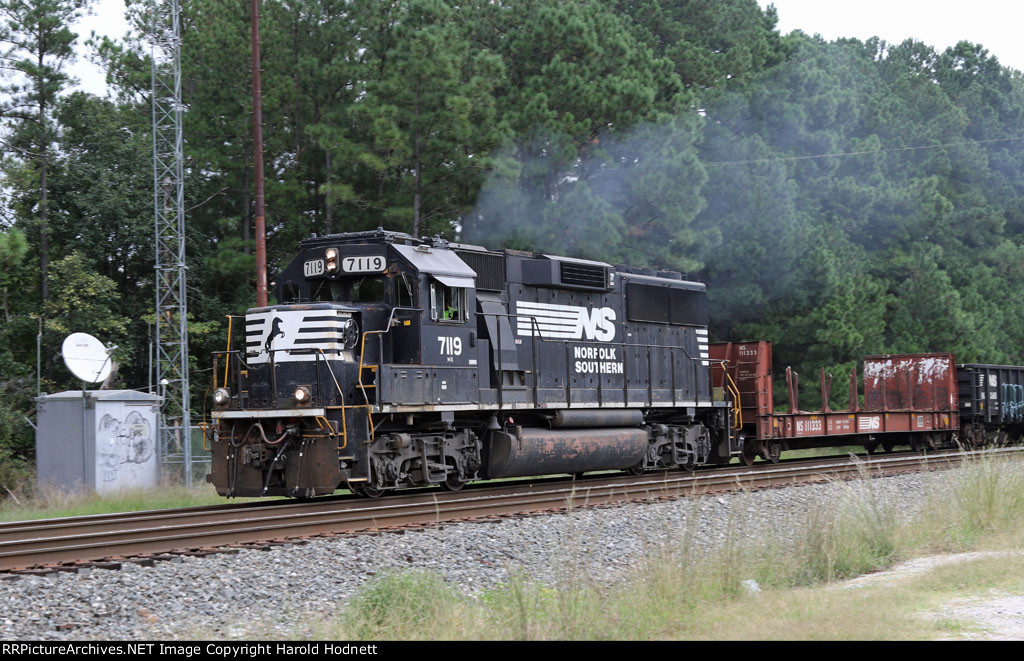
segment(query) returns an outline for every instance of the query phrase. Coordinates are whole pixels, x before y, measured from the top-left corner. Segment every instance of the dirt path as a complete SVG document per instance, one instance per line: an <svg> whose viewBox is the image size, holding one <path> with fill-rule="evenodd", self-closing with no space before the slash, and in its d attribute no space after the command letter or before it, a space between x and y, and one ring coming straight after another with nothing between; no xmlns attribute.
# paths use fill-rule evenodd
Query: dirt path
<svg viewBox="0 0 1024 661"><path fill-rule="evenodd" d="M927 618L958 620L982 627L983 631L966 632L955 639L962 640L1024 640L1024 596L1004 593L993 593L988 595L961 598L948 602L937 611L925 614ZM1007 552L977 552L921 558L898 565L890 570L867 575L842 583L840 588L859 588L894 584L911 577L920 575L936 567L967 562L984 558L993 558L1023 555L1022 551Z"/></svg>

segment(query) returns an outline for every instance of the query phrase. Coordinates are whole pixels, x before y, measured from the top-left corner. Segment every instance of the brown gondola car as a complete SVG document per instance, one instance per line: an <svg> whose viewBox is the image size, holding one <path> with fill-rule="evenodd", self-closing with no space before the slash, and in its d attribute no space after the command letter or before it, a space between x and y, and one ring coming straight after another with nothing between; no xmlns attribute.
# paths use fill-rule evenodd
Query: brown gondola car
<svg viewBox="0 0 1024 661"><path fill-rule="evenodd" d="M851 376L848 410L834 411L828 405L832 378L820 372L823 407L818 412L799 409L799 376L787 368L788 407L784 413L774 411L771 342L749 342L710 344L710 357L716 361L713 370L713 386L723 387L726 373L735 383L740 396L742 427L739 441L742 459L749 464L758 456L776 463L784 450L862 444L869 453L881 446L888 452L898 445L908 445L915 449L936 447L952 443L960 427L959 417L957 372L953 354L941 353L869 356L864 359L863 378L863 406L858 395L856 371Z"/></svg>

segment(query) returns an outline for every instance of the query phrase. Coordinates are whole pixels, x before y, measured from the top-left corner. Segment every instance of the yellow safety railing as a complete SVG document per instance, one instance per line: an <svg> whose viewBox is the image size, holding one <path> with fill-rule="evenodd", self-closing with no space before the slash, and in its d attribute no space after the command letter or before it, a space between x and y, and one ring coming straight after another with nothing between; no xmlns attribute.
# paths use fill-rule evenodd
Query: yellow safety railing
<svg viewBox="0 0 1024 661"><path fill-rule="evenodd" d="M228 378L228 370L230 362L231 341L232 335L232 326L233 318L237 315L225 315L228 319L227 347L225 353L227 357L225 361L225 369L223 382L227 386ZM214 378L217 377L215 373Z"/></svg>
<svg viewBox="0 0 1024 661"><path fill-rule="evenodd" d="M364 404L358 406L367 408L371 431L370 438L367 442L372 443L375 437L375 430L372 416L373 412L373 404L370 403L368 394L365 388L377 386L363 383L363 374L364 368L369 369L379 374L379 364L366 367L364 363L366 339L368 335L376 335L381 338L392 329L396 312L403 311L422 312L420 308L394 307L391 311L386 327L380 330L363 331L360 346L360 355L357 384L364 397ZM379 360L383 362L383 343L381 339L380 355Z"/></svg>
<svg viewBox="0 0 1024 661"><path fill-rule="evenodd" d="M318 349L331 376L341 399L342 423L342 433L343 443L337 449L343 449L347 447L347 427L346 412L348 408L363 408L362 405L351 407L346 406L345 401L344 393L330 364L322 349ZM374 437L375 430L371 414L368 415L371 434L371 442ZM328 421L324 420L332 434L336 434ZM320 420L321 416L317 416L316 419L318 425L323 429L323 424Z"/></svg>
<svg viewBox="0 0 1024 661"><path fill-rule="evenodd" d="M210 451L213 449L211 447L207 447L207 430L211 427L210 423L204 421L197 424L202 431L203 435L203 444L202 446L204 451Z"/></svg>
<svg viewBox="0 0 1024 661"><path fill-rule="evenodd" d="M733 399L733 406L732 410L734 422L733 428L739 430L743 427L742 411L738 387L723 365L723 369L726 379L725 386Z"/></svg>

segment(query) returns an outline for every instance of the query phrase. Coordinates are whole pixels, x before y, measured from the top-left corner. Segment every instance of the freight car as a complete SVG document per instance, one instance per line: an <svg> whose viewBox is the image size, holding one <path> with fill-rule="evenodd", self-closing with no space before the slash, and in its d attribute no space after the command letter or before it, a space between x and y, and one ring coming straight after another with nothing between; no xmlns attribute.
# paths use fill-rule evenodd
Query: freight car
<svg viewBox="0 0 1024 661"><path fill-rule="evenodd" d="M870 454L880 446L888 452L898 445L923 450L954 445L962 435L958 397L966 391L965 383L993 383L991 390L982 389L976 396L983 397L997 390L996 379L986 371L984 379L965 376L965 367L958 369L952 354L942 353L867 356L863 362L863 406L858 386L858 376L855 370L849 376L849 405L847 410L833 411L829 405L832 384L831 375L819 372L823 407L817 411L802 411L799 406L799 379L789 368L786 372L788 411L777 413L774 408L771 342L762 341L746 343L717 343L709 346L710 356L714 359L713 376L715 384L733 380L739 393L741 421L737 442L743 462L750 465L759 457L775 463L783 450L860 445ZM1017 384L1024 368L1001 368L1010 371L1016 369ZM979 424L968 420L967 425Z"/></svg>
<svg viewBox="0 0 1024 661"><path fill-rule="evenodd" d="M344 487L371 497L395 488L436 485L455 490L477 479L618 469L634 471L724 463L740 453L734 428L739 425L738 394L727 375L718 388L712 387L705 285L684 280L679 273L617 266L595 261L429 240L381 230L308 238L273 283L278 304L246 311L243 346L216 354L212 435L212 469L208 479L223 496L317 496Z"/></svg>
<svg viewBox="0 0 1024 661"><path fill-rule="evenodd" d="M962 432L961 437L962 443L970 446L979 445L992 438L999 442L1018 440L1024 435L1024 366L1014 366L979 364L958 365L957 378Z"/></svg>

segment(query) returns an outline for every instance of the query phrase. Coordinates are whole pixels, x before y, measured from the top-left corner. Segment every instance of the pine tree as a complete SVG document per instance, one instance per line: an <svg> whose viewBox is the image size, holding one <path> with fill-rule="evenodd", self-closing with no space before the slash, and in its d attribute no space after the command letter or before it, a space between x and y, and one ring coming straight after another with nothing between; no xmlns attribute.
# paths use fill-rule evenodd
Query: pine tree
<svg viewBox="0 0 1024 661"><path fill-rule="evenodd" d="M85 10L88 0L0 0L0 66L10 74L0 93L9 95L9 99L0 109L0 113L11 132L6 141L7 148L15 152L21 160L33 163L37 176L38 197L34 205L35 221L38 227L41 281L41 300L45 303L48 297L49 243L48 214L48 172L54 158L52 146L56 134L52 116L58 97L72 80L64 69L74 58L74 45L77 35L68 28Z"/></svg>

